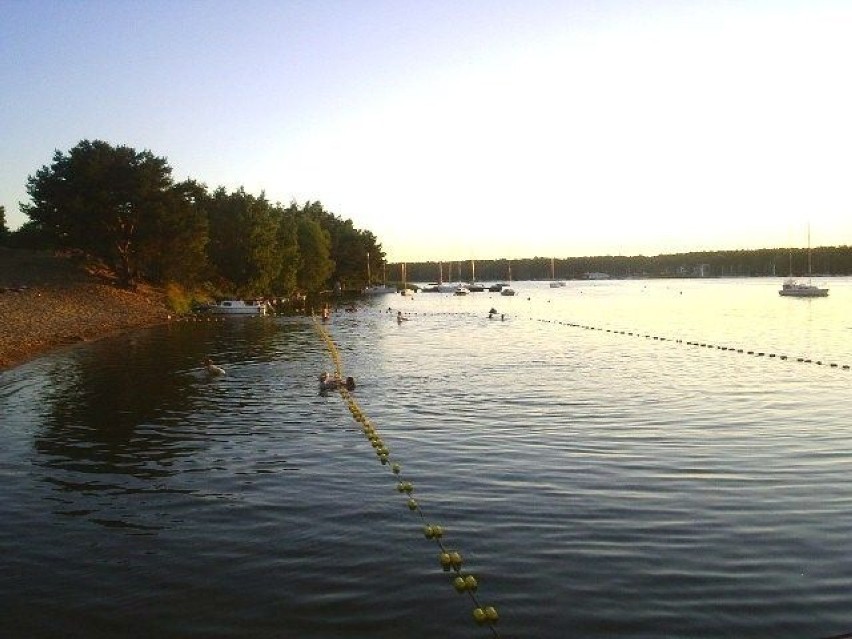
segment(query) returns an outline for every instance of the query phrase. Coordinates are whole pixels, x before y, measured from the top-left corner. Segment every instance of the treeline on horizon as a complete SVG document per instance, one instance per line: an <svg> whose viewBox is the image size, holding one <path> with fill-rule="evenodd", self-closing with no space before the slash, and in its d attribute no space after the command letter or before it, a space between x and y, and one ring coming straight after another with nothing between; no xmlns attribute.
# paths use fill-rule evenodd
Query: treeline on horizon
<svg viewBox="0 0 852 639"><path fill-rule="evenodd" d="M317 293L336 283L345 288L361 288L366 284L368 255L373 273L381 273L385 254L375 235L324 209L320 202L292 203L286 206L268 201L263 193L254 196L242 188L229 192L223 186L212 190L192 179L175 183L168 161L149 152L96 140L83 140L67 153L56 151L52 161L27 179L29 202L20 204L29 221L13 233L6 226L4 209L0 206L0 245L16 248L69 250L97 261L114 273L120 284L130 287L142 282L164 285L175 284L186 290L206 291L210 297L281 297L299 293Z"/></svg>
<svg viewBox="0 0 852 639"><path fill-rule="evenodd" d="M518 259L476 260L405 263L406 282L436 282L443 272L443 281L471 281L474 274L477 282L501 282L510 279L518 280L585 279L591 274L605 274L612 278L705 277L741 277L806 275L808 271L808 249L770 249L709 251L649 256L602 256L558 258L538 257ZM819 247L811 250L811 272L815 275L852 275L852 247L851 246ZM401 280L402 264L390 264L388 268L394 276L393 281Z"/></svg>

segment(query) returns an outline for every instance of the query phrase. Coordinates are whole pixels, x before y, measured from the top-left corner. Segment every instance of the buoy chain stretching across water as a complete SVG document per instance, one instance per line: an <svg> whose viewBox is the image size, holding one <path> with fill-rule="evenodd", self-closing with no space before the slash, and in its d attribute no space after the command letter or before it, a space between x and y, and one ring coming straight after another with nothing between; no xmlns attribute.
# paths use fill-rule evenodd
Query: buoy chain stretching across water
<svg viewBox="0 0 852 639"><path fill-rule="evenodd" d="M407 508L418 515L424 524L423 531L426 539L434 541L439 549L438 562L443 572L455 574L451 584L459 594L467 593L474 606L472 613L475 621L480 625L489 627L494 637L500 637L495 625L499 620L499 615L495 606L482 604L476 595L479 585L475 576L461 571L464 561L461 553L445 546L443 541L445 532L443 526L427 522L426 515L420 504L413 496L414 484L403 477L401 465L392 461L389 450L374 425L364 413L348 389L342 386L338 389L342 398L347 405L354 420L360 424L362 432L370 443L381 464L390 469L397 483L397 491L407 497ZM337 375L342 378L342 366L339 352L331 337L314 316L315 328L325 343L333 361Z"/></svg>
<svg viewBox="0 0 852 639"><path fill-rule="evenodd" d="M530 318L531 320L543 323L557 324L585 330L597 331L639 337L661 341L668 341L689 346L732 352L760 357L777 358L784 361L794 359L787 355L737 348L729 346L715 345L710 343L669 338L660 336L655 336L641 332L610 329L561 321ZM796 357L795 362L813 364L820 366L825 365L831 368L838 368L844 370L852 370L851 365L843 365L802 357Z"/></svg>

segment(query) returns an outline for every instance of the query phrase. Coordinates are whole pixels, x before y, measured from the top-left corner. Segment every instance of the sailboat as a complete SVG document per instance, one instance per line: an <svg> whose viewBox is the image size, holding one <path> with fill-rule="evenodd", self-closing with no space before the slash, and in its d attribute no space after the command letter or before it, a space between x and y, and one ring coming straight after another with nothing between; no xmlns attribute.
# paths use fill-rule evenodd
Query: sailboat
<svg viewBox="0 0 852 639"><path fill-rule="evenodd" d="M508 265L508 277L509 285L503 287L500 293L503 296L513 296L516 294L514 289L511 286L512 277L511 272L511 265Z"/></svg>
<svg viewBox="0 0 852 639"><path fill-rule="evenodd" d="M790 259L790 276L786 279L782 285L782 289L779 290L779 295L783 296L798 297L827 297L829 293L829 289L816 286L811 283L811 274L812 268L811 257L810 234L810 226L808 226L808 282L806 283L796 281L793 277L792 270L792 252Z"/></svg>
<svg viewBox="0 0 852 639"><path fill-rule="evenodd" d="M471 281L466 287L469 292L483 292L486 288L482 285L476 283L475 274L475 261L471 259Z"/></svg>
<svg viewBox="0 0 852 639"><path fill-rule="evenodd" d="M558 288L566 286L566 282L561 280L556 280L555 275L555 259L551 257L551 280L553 280L549 283L550 288Z"/></svg>
<svg viewBox="0 0 852 639"><path fill-rule="evenodd" d="M422 292L431 292L442 293L453 292L456 287L450 284L444 283L443 278L443 273L442 262L438 261L439 271L439 277L437 282L430 283L426 287L422 288Z"/></svg>
<svg viewBox="0 0 852 639"><path fill-rule="evenodd" d="M403 296L410 296L414 294L414 289L408 287L407 282L407 267L406 263L401 263L401 273L402 287L399 293Z"/></svg>
<svg viewBox="0 0 852 639"><path fill-rule="evenodd" d="M362 291L363 294L370 295L374 295L391 293L395 293L396 289L385 284L379 285L373 285L371 280L370 259L370 255L368 251L366 256L367 260L367 286Z"/></svg>

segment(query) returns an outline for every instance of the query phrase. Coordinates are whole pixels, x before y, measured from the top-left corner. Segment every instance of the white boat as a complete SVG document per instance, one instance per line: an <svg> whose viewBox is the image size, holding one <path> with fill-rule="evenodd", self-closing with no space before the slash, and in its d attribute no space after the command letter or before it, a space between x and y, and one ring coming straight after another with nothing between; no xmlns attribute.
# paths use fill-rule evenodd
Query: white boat
<svg viewBox="0 0 852 639"><path fill-rule="evenodd" d="M509 283L508 285L504 285L500 291L501 296L513 296L516 294L513 288L511 288L511 283L512 279L511 272L511 267L509 264L508 271L508 279Z"/></svg>
<svg viewBox="0 0 852 639"><path fill-rule="evenodd" d="M455 291L457 287L454 285L443 282L443 273L442 262L439 262L439 277L437 282L430 283L421 289L423 292L436 293L450 293Z"/></svg>
<svg viewBox="0 0 852 639"><path fill-rule="evenodd" d="M415 290L407 285L407 267L406 263L401 263L401 276L402 286L399 292L403 296L414 296Z"/></svg>
<svg viewBox="0 0 852 639"><path fill-rule="evenodd" d="M464 296L468 295L470 291L469 291L467 287L463 286L458 286L454 291L453 295L458 296Z"/></svg>
<svg viewBox="0 0 852 639"><path fill-rule="evenodd" d="M809 283L798 282L793 279L788 279L782 285L782 287L779 291L779 295L783 296L800 297L827 297L829 292L829 288L821 288Z"/></svg>
<svg viewBox="0 0 852 639"><path fill-rule="evenodd" d="M370 260L370 255L367 251L367 286L362 291L363 294L368 295L379 295L396 293L396 288L386 285L388 284L377 285L373 285L371 281Z"/></svg>
<svg viewBox="0 0 852 639"><path fill-rule="evenodd" d="M485 291L485 286L476 283L475 274L475 261L471 259L471 280L469 284L464 285L468 292L481 292Z"/></svg>
<svg viewBox="0 0 852 639"><path fill-rule="evenodd" d="M808 226L808 282L806 283L796 281L792 275L792 251L790 258L790 276L783 282L782 287L779 291L779 295L793 297L804 297L808 298L817 297L827 297L829 293L829 289L816 286L811 283L811 272L812 268L811 261L810 230Z"/></svg>
<svg viewBox="0 0 852 639"><path fill-rule="evenodd" d="M265 315L267 311L267 306L265 302L260 300L223 300L213 304L208 304L207 309L208 313L223 315Z"/></svg>
<svg viewBox="0 0 852 639"><path fill-rule="evenodd" d="M362 293L366 295L374 295L389 294L396 293L397 289L393 287L385 285L376 285L374 286L368 286L363 289Z"/></svg>
<svg viewBox="0 0 852 639"><path fill-rule="evenodd" d="M550 285L549 283L550 288L558 288L566 286L566 281L556 280L555 275L555 259L551 257L551 280Z"/></svg>

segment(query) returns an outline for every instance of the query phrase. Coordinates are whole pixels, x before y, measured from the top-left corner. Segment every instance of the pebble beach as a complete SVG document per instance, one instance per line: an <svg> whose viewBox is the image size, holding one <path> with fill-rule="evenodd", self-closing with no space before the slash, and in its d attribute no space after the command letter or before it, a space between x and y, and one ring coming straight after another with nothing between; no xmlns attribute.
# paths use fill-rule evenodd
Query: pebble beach
<svg viewBox="0 0 852 639"><path fill-rule="evenodd" d="M136 292L118 288L105 277L94 274L73 258L54 255L48 252L0 248L0 370L12 367L50 350L74 343L96 339L117 332L167 321L169 314L162 293L156 289L141 286Z"/></svg>

